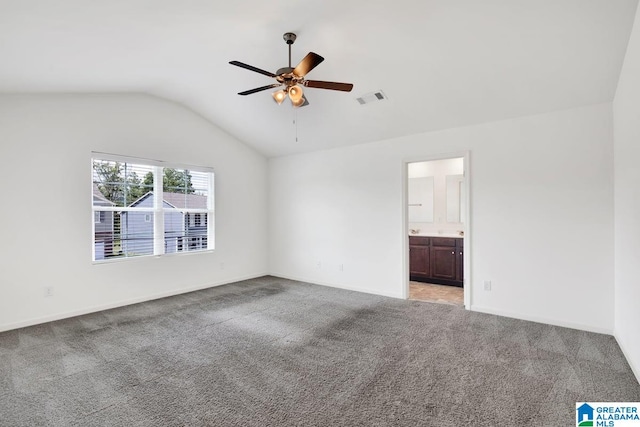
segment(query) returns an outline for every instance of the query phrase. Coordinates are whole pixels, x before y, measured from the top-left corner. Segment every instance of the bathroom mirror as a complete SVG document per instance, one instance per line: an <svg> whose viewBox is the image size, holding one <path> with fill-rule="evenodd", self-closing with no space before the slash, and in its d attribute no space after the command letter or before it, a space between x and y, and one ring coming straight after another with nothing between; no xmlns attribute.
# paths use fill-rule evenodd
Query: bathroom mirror
<svg viewBox="0 0 640 427"><path fill-rule="evenodd" d="M434 179L431 175L430 177L417 177L408 179L408 218L409 222L434 222Z"/></svg>
<svg viewBox="0 0 640 427"><path fill-rule="evenodd" d="M464 223L464 202L465 198L464 193L464 175L446 175L446 219L448 223Z"/></svg>

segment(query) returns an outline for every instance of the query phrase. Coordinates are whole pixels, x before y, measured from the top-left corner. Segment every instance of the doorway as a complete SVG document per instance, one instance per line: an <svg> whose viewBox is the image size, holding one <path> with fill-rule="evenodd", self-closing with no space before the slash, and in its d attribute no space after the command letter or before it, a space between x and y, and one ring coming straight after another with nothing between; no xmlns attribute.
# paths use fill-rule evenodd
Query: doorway
<svg viewBox="0 0 640 427"><path fill-rule="evenodd" d="M469 192L468 153L414 160L404 162L405 191L404 204L404 221L405 251L405 297L409 299L470 307L469 252Z"/></svg>

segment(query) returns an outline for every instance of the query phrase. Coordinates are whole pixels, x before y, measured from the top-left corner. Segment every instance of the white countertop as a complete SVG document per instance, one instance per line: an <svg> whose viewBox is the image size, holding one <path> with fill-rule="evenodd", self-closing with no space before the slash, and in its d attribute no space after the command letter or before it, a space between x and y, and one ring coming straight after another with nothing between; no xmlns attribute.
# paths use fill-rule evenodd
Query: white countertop
<svg viewBox="0 0 640 427"><path fill-rule="evenodd" d="M417 234L415 234L409 233L409 236L418 237L438 237L457 238L462 238L465 236L461 236L457 233L448 233L426 232L421 232Z"/></svg>

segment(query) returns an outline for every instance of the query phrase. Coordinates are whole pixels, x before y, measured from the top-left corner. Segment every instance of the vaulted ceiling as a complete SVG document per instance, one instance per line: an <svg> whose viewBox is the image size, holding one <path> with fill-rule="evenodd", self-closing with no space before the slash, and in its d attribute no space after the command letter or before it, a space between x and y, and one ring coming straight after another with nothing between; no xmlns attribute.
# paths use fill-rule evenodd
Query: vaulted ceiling
<svg viewBox="0 0 640 427"><path fill-rule="evenodd" d="M0 92L92 92L144 92L180 102L269 157L353 144L609 101L613 99L638 0L269 0L101 0L0 0ZM271 78L227 64L234 59L273 72L288 64L287 47L281 36L290 30L299 36L293 47L293 65L311 50L325 57L325 61L308 74L307 78L354 83L352 93L305 88L310 105L295 110L286 102L278 106L267 91L241 97L237 92L272 83ZM360 106L355 97L381 89L389 99Z"/></svg>

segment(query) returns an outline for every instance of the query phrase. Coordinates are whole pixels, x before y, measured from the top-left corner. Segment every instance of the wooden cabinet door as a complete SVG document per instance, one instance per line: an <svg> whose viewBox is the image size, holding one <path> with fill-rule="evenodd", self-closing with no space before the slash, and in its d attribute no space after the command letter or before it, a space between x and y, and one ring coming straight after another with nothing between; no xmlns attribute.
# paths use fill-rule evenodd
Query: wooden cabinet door
<svg viewBox="0 0 640 427"><path fill-rule="evenodd" d="M456 275L457 271L456 266L456 247L433 246L431 249L431 277L449 280L456 280Z"/></svg>
<svg viewBox="0 0 640 427"><path fill-rule="evenodd" d="M456 248L456 276L455 280L461 282L463 282L463 273L464 269L463 256L463 252L462 248Z"/></svg>
<svg viewBox="0 0 640 427"><path fill-rule="evenodd" d="M409 249L410 249L410 274L425 276L430 276L430 246L415 246L411 245Z"/></svg>
<svg viewBox="0 0 640 427"><path fill-rule="evenodd" d="M464 274L463 249L463 239L456 239L456 281L463 283Z"/></svg>

